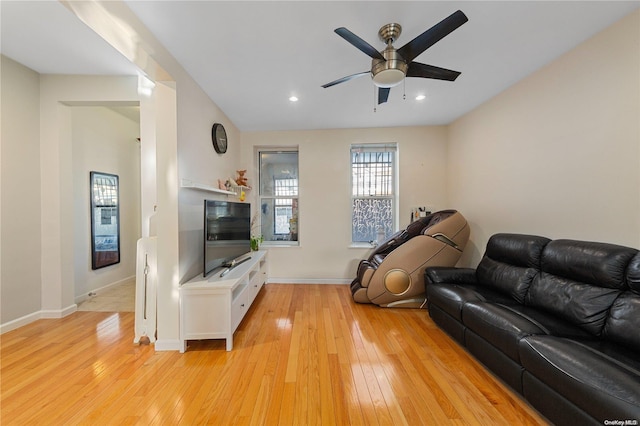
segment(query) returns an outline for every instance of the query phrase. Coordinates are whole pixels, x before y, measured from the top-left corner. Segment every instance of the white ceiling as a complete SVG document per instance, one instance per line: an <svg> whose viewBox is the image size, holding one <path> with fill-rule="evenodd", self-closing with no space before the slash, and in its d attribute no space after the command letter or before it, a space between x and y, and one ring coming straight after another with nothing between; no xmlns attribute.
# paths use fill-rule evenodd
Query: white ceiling
<svg viewBox="0 0 640 426"><path fill-rule="evenodd" d="M355 1L351 2L273 1L150 1L124 0L130 8L241 131L377 127L448 124L639 7L640 1L466 1ZM56 1L34 2L16 2L1 0L1 45L3 54L41 73L72 74L136 74L136 68ZM410 78L406 79L404 101L402 85L393 88L388 102L374 109L374 86L369 78L364 77L325 89L321 85L341 77L370 69L371 59L332 31L342 25L382 51L384 46L376 34L385 23L398 22L404 30L394 46L400 47L459 8L470 20L418 57L417 61L463 72L455 82ZM288 101L291 94L300 98L296 104ZM428 97L421 102L414 99L418 93Z"/></svg>

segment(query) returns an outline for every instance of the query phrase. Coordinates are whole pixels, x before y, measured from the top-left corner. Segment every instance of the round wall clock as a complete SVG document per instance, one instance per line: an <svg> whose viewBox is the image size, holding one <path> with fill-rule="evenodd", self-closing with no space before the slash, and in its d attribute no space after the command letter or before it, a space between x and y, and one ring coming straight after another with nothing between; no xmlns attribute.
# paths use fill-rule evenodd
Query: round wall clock
<svg viewBox="0 0 640 426"><path fill-rule="evenodd" d="M219 123L215 123L212 128L212 141L215 151L220 154L224 154L227 150L228 143L226 131L223 125Z"/></svg>

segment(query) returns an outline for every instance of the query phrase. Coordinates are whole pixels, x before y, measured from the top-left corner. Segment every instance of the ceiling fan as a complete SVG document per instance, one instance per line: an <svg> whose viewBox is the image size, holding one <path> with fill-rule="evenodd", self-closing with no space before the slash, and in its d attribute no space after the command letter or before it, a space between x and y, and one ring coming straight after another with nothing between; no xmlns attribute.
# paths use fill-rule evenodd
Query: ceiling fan
<svg viewBox="0 0 640 426"><path fill-rule="evenodd" d="M386 102L389 96L390 88L397 85L403 81L405 77L417 77L453 81L459 76L460 72L421 63L412 61L427 49L469 20L462 11L458 10L398 49L391 44L399 37L402 29L400 25L396 23L387 24L380 28L378 33L379 37L388 46L382 51L378 51L368 43L344 27L337 28L335 32L361 51L372 58L372 64L370 70L343 77L322 86L326 88L366 75L370 75L374 83L378 88L378 104Z"/></svg>

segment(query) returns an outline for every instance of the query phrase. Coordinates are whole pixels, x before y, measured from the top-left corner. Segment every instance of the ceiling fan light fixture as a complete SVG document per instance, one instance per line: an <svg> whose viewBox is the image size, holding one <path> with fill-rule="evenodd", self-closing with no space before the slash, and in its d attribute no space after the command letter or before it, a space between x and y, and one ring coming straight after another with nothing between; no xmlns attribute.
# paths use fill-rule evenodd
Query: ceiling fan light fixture
<svg viewBox="0 0 640 426"><path fill-rule="evenodd" d="M405 77L405 73L398 69L385 69L380 71L372 77L374 83L377 87L384 88L390 88L395 86L399 84L403 81Z"/></svg>
<svg viewBox="0 0 640 426"><path fill-rule="evenodd" d="M386 49L382 52L381 52L385 59L386 60L374 59L372 61L372 78L375 85L380 88L391 88L401 83L404 79L408 69L408 65L392 46L388 45Z"/></svg>

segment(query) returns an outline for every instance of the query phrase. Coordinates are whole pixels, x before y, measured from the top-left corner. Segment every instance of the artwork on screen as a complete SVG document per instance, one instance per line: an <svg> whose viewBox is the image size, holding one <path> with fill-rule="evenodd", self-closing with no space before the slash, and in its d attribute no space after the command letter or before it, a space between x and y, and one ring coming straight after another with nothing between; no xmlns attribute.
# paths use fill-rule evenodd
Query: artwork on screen
<svg viewBox="0 0 640 426"><path fill-rule="evenodd" d="M227 266L233 261L250 252L250 221L251 209L249 203L213 200L204 200L204 268L203 273L205 277L216 268Z"/></svg>

